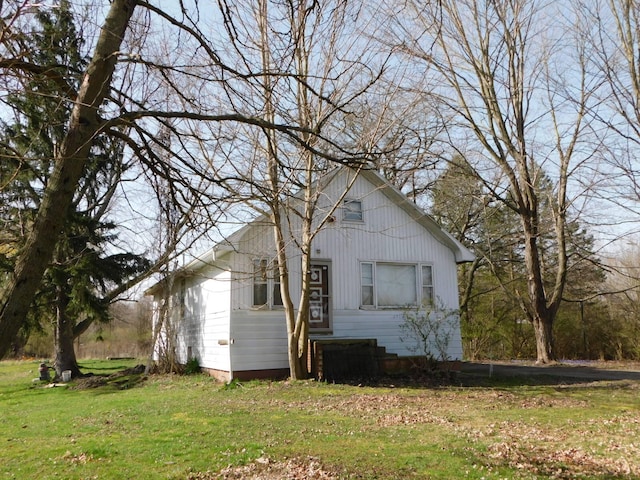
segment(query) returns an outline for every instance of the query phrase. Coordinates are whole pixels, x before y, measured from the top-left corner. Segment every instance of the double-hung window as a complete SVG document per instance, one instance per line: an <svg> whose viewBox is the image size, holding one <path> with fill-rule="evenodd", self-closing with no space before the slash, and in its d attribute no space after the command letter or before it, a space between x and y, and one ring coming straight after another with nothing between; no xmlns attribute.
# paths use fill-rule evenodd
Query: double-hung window
<svg viewBox="0 0 640 480"><path fill-rule="evenodd" d="M428 265L401 263L375 262L361 262L361 306L367 308L401 308L431 303L433 299L433 283L432 266Z"/></svg>
<svg viewBox="0 0 640 480"><path fill-rule="evenodd" d="M271 307L283 305L280 289L280 279L278 266L277 262L264 259L255 259L253 262L253 306L264 306Z"/></svg>

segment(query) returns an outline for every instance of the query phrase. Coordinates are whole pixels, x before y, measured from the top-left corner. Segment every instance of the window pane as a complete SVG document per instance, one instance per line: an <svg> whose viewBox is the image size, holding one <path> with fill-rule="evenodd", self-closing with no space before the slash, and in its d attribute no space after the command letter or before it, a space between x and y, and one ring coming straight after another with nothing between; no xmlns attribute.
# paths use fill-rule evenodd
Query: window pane
<svg viewBox="0 0 640 480"><path fill-rule="evenodd" d="M273 292L273 305L282 306L283 304L282 298L281 296L280 283L274 283Z"/></svg>
<svg viewBox="0 0 640 480"><path fill-rule="evenodd" d="M357 200L345 200L343 204L343 219L351 221L363 221L362 202Z"/></svg>
<svg viewBox="0 0 640 480"><path fill-rule="evenodd" d="M412 265L377 264L376 269L376 281L377 303L379 307L417 305L416 275L416 267Z"/></svg>
<svg viewBox="0 0 640 480"><path fill-rule="evenodd" d="M432 266L422 266L422 303L427 306L433 302L433 289Z"/></svg>
<svg viewBox="0 0 640 480"><path fill-rule="evenodd" d="M260 260L254 260L253 264L254 272L254 282L267 282L267 262L264 258Z"/></svg>
<svg viewBox="0 0 640 480"><path fill-rule="evenodd" d="M265 305L267 302L267 262L263 258L258 260L254 260L253 265L254 272L253 273L253 305Z"/></svg>
<svg viewBox="0 0 640 480"><path fill-rule="evenodd" d="M261 284L254 284L253 289L253 305L265 305L267 302L267 286L266 282Z"/></svg>
<svg viewBox="0 0 640 480"><path fill-rule="evenodd" d="M361 263L361 285L373 285L373 264L369 263Z"/></svg>
<svg viewBox="0 0 640 480"><path fill-rule="evenodd" d="M278 260L274 260L273 265L273 273L272 271L273 278L273 290L272 294L273 302L272 304L276 306L282 306L283 304L280 287L280 278L279 265L277 261Z"/></svg>
<svg viewBox="0 0 640 480"><path fill-rule="evenodd" d="M423 287L422 292L422 303L425 305L429 305L433 303L433 287Z"/></svg>
<svg viewBox="0 0 640 480"><path fill-rule="evenodd" d="M433 285L432 276L432 267L430 266L422 266L422 278L423 286L431 286Z"/></svg>
<svg viewBox="0 0 640 480"><path fill-rule="evenodd" d="M362 288L361 301L361 305L368 306L373 306L374 304L373 293L373 286L364 286L364 285L360 288Z"/></svg>
<svg viewBox="0 0 640 480"><path fill-rule="evenodd" d="M361 305L372 306L374 305L373 272L373 263L361 263Z"/></svg>

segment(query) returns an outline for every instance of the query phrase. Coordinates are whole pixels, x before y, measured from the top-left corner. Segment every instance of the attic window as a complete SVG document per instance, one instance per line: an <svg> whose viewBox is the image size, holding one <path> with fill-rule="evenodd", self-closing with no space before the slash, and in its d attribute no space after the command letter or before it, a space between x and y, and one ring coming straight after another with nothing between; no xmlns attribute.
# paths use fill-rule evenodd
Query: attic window
<svg viewBox="0 0 640 480"><path fill-rule="evenodd" d="M348 221L363 221L363 214L362 201L358 200L350 199L345 199L343 205L343 220Z"/></svg>

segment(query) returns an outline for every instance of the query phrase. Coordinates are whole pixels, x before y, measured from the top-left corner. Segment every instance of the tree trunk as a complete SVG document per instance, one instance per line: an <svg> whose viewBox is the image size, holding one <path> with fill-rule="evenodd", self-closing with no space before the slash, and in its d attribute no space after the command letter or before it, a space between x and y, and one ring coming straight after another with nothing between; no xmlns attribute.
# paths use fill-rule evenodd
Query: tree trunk
<svg viewBox="0 0 640 480"><path fill-rule="evenodd" d="M44 271L50 261L78 183L84 171L84 167L94 138L99 132L101 126L98 111L109 91L119 49L135 6L135 0L113 0L94 51L93 57L87 68L70 117L68 131L60 147L59 154L55 160L55 166L46 190L32 230L29 235L24 249L17 261L14 273L0 297L3 303L0 312L0 359L7 353L14 338L24 323L33 298L40 285Z"/></svg>
<svg viewBox="0 0 640 480"><path fill-rule="evenodd" d="M553 328L553 322L549 319L544 319L536 317L533 322L536 341L537 359L536 364L546 364L551 363L554 359L552 330Z"/></svg>
<svg viewBox="0 0 640 480"><path fill-rule="evenodd" d="M538 244L538 213L535 192L531 190L526 190L529 194L528 201L525 206L521 206L521 219L524 231L525 249L525 260L529 297L529 303L522 306L524 311L532 318L536 342L537 355L536 364L546 364L554 360L552 331L556 310L548 308L543 277L543 271L540 259L540 252Z"/></svg>
<svg viewBox="0 0 640 480"><path fill-rule="evenodd" d="M62 376L62 372L66 370L71 371L71 377L77 377L81 375L75 354L73 328L75 323L68 316L66 311L68 300L60 288L56 300L56 315L55 338L55 370L58 378Z"/></svg>
<svg viewBox="0 0 640 480"><path fill-rule="evenodd" d="M295 345L290 345L290 352L295 353L295 355L289 359L292 379L305 379L308 377L307 358L308 347L309 327L310 270L311 266L310 256L308 252L311 247L311 240L309 234L303 234L303 251L301 263L302 267L302 279L299 306L296 318L294 334L289 340Z"/></svg>

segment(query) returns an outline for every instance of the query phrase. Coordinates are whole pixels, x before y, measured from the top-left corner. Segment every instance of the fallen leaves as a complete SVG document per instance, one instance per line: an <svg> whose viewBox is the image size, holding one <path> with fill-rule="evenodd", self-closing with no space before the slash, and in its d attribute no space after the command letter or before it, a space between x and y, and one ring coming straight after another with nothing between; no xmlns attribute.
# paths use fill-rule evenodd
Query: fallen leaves
<svg viewBox="0 0 640 480"><path fill-rule="evenodd" d="M596 442L592 445L586 444L579 447L571 445L573 439L587 436L594 428L593 422L588 422L583 426L572 424L565 430L554 427L545 427L524 422L503 422L498 425L491 425L490 431L481 433L475 432L469 437L480 439L495 438L494 442L489 444L487 455L490 463L505 464L513 468L530 473L561 479L588 477L618 477L623 478L640 476L640 446L634 444L632 440L640 435L637 415L629 414L626 421L621 421L618 415L615 419L603 419L598 427L603 431L612 423L628 426L621 436L612 431L608 443Z"/></svg>
<svg viewBox="0 0 640 480"><path fill-rule="evenodd" d="M67 450L62 456L62 460L72 464L85 464L93 460L92 456L82 452L75 454Z"/></svg>
<svg viewBox="0 0 640 480"><path fill-rule="evenodd" d="M275 461L267 457L263 456L251 463L243 466L230 466L219 472L203 472L193 473L188 476L186 480L231 480L235 479L252 480L280 480L284 479L291 480L331 480L343 478L336 473L326 470L322 465L317 458L309 457L302 459L289 459L281 461Z"/></svg>

